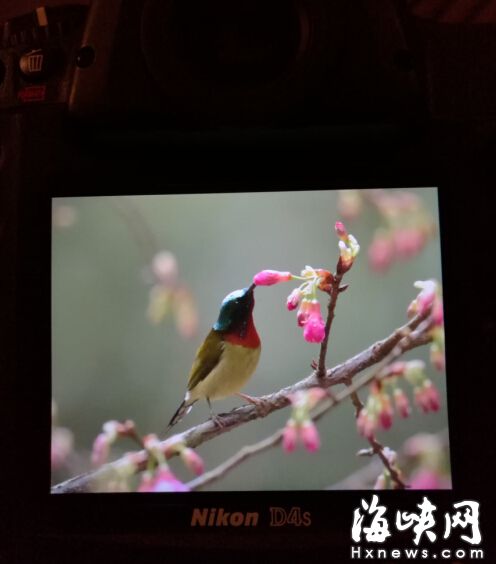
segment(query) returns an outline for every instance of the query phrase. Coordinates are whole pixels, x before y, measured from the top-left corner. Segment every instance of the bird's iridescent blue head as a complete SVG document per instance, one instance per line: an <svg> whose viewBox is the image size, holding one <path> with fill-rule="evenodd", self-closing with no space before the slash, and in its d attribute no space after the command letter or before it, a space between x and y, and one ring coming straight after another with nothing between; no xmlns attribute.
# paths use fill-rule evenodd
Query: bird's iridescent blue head
<svg viewBox="0 0 496 564"><path fill-rule="evenodd" d="M242 333L246 327L254 307L254 290L255 286L253 283L250 287L234 291L227 295L222 302L218 319L212 328L218 331L238 331Z"/></svg>

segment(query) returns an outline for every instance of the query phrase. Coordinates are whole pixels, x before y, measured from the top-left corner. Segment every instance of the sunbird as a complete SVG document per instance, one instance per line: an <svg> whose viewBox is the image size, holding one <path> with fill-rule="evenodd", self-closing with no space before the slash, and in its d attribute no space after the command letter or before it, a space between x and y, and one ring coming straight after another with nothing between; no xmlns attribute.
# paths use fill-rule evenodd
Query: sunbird
<svg viewBox="0 0 496 564"><path fill-rule="evenodd" d="M223 398L235 394L253 403L257 403L261 400L239 393L256 369L259 360L261 349L260 339L253 321L254 297L255 283L249 287L234 291L227 295L222 302L218 318L204 341L198 350L190 372L185 396L183 401L169 423L167 431L189 413L194 403L202 398L207 400L212 418L216 424L222 425L219 419L212 412L211 401Z"/></svg>

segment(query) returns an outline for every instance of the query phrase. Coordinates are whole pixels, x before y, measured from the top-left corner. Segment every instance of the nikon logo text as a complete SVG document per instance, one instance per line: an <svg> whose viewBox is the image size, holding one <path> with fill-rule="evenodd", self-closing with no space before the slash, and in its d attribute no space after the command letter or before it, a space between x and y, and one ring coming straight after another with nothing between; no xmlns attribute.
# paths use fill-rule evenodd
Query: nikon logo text
<svg viewBox="0 0 496 564"><path fill-rule="evenodd" d="M195 508L193 511L191 521L191 526L210 527L217 527L226 526L239 527L241 526L250 527L258 526L259 512L227 512L222 508L207 508L201 509Z"/></svg>

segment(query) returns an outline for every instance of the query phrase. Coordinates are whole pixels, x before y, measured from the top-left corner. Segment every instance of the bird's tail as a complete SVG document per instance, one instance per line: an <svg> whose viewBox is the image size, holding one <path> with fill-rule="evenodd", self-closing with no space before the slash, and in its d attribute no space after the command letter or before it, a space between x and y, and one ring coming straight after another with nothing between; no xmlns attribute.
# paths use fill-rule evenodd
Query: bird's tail
<svg viewBox="0 0 496 564"><path fill-rule="evenodd" d="M192 407L195 402L191 403L187 403L186 398L181 404L171 419L166 430L166 433L186 415L189 413Z"/></svg>

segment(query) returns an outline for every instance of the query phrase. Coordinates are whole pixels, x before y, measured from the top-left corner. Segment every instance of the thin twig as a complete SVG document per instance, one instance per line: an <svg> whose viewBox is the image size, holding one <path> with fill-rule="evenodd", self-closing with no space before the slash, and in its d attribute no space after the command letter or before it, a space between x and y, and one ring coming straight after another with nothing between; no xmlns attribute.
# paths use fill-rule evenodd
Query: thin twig
<svg viewBox="0 0 496 564"><path fill-rule="evenodd" d="M163 451L171 450L169 446L180 441L187 446L193 448L219 435L226 433L246 423L266 416L274 411L281 409L289 404L288 394L318 386L325 388L345 383L364 370L383 360L391 357L391 353L406 334L412 331L407 344L401 348L403 352L423 345L431 341L433 337L421 331L413 331L422 323L426 316L415 317L384 339L377 342L343 363L326 371L325 378L317 378L315 372L296 383L262 398L262 407L251 405L245 405L237 408L228 413L219 415L222 421L222 427L209 420L161 442ZM103 466L96 470L75 477L52 487L52 493L77 493L94 491L95 486L114 476L119 467L126 464L125 460L120 459ZM139 471L144 470L148 459L147 451L139 451L133 455ZM345 395L338 394L334 403L338 403L358 389L354 385L345 391ZM362 387L377 376L375 372L359 385ZM382 363L378 373L384 367Z"/></svg>
<svg viewBox="0 0 496 564"><path fill-rule="evenodd" d="M325 488L327 490L341 490L352 489L356 490L363 489L372 489L365 485L373 483L381 471L382 463L375 457L370 463L347 476L343 479ZM449 436L448 429L446 428L434 435L439 441L442 448L447 448L449 444ZM405 451L405 443L398 453L400 465L403 465L408 457Z"/></svg>
<svg viewBox="0 0 496 564"><path fill-rule="evenodd" d="M281 429L270 436L252 445L246 445L234 455L215 468L205 473L185 485L191 490L196 490L208 484L221 478L248 458L276 446L282 440L283 430Z"/></svg>
<svg viewBox="0 0 496 564"><path fill-rule="evenodd" d="M340 290L341 281L343 276L342 274L335 274L332 280L330 292L330 297L328 305L328 312L325 329L325 337L321 344L317 372L317 376L322 379L326 374L326 367L325 369L327 351L329 338L332 325L335 315L335 310Z"/></svg>

